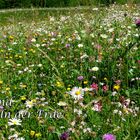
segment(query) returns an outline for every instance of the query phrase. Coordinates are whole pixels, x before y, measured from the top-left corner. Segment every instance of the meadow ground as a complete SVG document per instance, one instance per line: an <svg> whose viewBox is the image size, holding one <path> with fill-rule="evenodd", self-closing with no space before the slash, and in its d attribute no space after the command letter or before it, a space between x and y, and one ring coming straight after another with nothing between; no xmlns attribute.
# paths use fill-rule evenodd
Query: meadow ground
<svg viewBox="0 0 140 140"><path fill-rule="evenodd" d="M0 140L12 139L19 140L33 140L37 139L44 140L115 140L139 140L140 136L140 114L139 110L140 102L140 24L135 21L140 18L140 6L136 5L112 5L109 7L70 9L34 10L0 11Z"/></svg>

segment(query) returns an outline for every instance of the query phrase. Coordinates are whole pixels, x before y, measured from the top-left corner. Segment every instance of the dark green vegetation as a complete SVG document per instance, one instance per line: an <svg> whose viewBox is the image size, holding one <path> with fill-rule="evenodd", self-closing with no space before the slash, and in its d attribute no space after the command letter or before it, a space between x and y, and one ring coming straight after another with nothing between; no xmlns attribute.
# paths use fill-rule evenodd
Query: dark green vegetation
<svg viewBox="0 0 140 140"><path fill-rule="evenodd" d="M121 4L130 3L139 3L140 1L138 0L0 0L0 7L1 9L8 8L21 8L38 7L66 7L70 6L68 7L79 6L87 6L96 5L100 5L102 4L107 5L115 3Z"/></svg>

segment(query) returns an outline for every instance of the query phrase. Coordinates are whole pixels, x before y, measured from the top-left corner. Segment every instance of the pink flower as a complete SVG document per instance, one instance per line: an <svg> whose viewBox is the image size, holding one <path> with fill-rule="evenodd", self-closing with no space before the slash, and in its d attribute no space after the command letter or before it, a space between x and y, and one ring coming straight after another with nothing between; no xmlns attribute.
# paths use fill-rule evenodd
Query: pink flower
<svg viewBox="0 0 140 140"><path fill-rule="evenodd" d="M100 48L102 47L98 44L94 47L98 50L102 49Z"/></svg>
<svg viewBox="0 0 140 140"><path fill-rule="evenodd" d="M126 107L128 107L131 101L129 100L131 99L125 99L125 97L123 96L121 96L120 99L121 104Z"/></svg>
<svg viewBox="0 0 140 140"><path fill-rule="evenodd" d="M98 84L94 83L91 85L91 87L92 89L97 91L98 89Z"/></svg>
<svg viewBox="0 0 140 140"><path fill-rule="evenodd" d="M108 91L108 85L103 85L102 89L104 92Z"/></svg>
<svg viewBox="0 0 140 140"><path fill-rule="evenodd" d="M135 22L136 26L140 26L140 19L137 19Z"/></svg>
<svg viewBox="0 0 140 140"><path fill-rule="evenodd" d="M121 83L121 80L117 80L114 82L118 85L122 84Z"/></svg>
<svg viewBox="0 0 140 140"><path fill-rule="evenodd" d="M112 134L104 134L102 138L104 140L116 140L116 137Z"/></svg>
<svg viewBox="0 0 140 140"><path fill-rule="evenodd" d="M94 105L92 109L95 111L100 112L101 112L102 108L102 103L103 102L99 101L95 103L94 104Z"/></svg>

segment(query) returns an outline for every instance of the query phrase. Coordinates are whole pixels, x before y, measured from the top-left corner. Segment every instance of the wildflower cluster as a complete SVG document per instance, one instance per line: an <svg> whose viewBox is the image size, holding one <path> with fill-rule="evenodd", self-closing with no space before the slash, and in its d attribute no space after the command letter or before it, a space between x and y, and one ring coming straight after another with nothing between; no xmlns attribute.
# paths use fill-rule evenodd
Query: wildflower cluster
<svg viewBox="0 0 140 140"><path fill-rule="evenodd" d="M140 75L139 71L140 67L140 57L139 53L140 39L140 34L139 30L140 24L139 6L133 5L132 6L126 5L119 6L117 5L111 5L109 8L103 7L77 10L55 11L38 10L32 11L19 11L15 14L14 12L8 13L8 17L6 13L1 13L0 17L4 20L0 24L0 101L0 123L1 121L0 139L31 140L29 139L68 140L76 139L83 140L89 139L118 140L127 139L131 140L138 139L139 123Z"/></svg>

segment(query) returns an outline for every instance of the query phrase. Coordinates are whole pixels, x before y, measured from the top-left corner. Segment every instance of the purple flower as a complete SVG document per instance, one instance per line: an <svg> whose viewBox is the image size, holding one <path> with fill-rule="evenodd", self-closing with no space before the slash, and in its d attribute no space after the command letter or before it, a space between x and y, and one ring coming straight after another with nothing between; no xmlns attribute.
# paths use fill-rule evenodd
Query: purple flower
<svg viewBox="0 0 140 140"><path fill-rule="evenodd" d="M104 140L116 140L116 137L112 134L104 134L102 138Z"/></svg>
<svg viewBox="0 0 140 140"><path fill-rule="evenodd" d="M61 140L67 140L69 136L69 133L67 132L65 132L61 134L60 139Z"/></svg>
<svg viewBox="0 0 140 140"><path fill-rule="evenodd" d="M78 75L77 80L81 81L85 78L83 76L79 76Z"/></svg>
<svg viewBox="0 0 140 140"><path fill-rule="evenodd" d="M137 19L135 22L136 25L139 26L140 26L140 19Z"/></svg>
<svg viewBox="0 0 140 140"><path fill-rule="evenodd" d="M70 47L70 44L66 44L65 47L68 48Z"/></svg>
<svg viewBox="0 0 140 140"><path fill-rule="evenodd" d="M3 111L4 109L4 107L0 105L0 111Z"/></svg>

